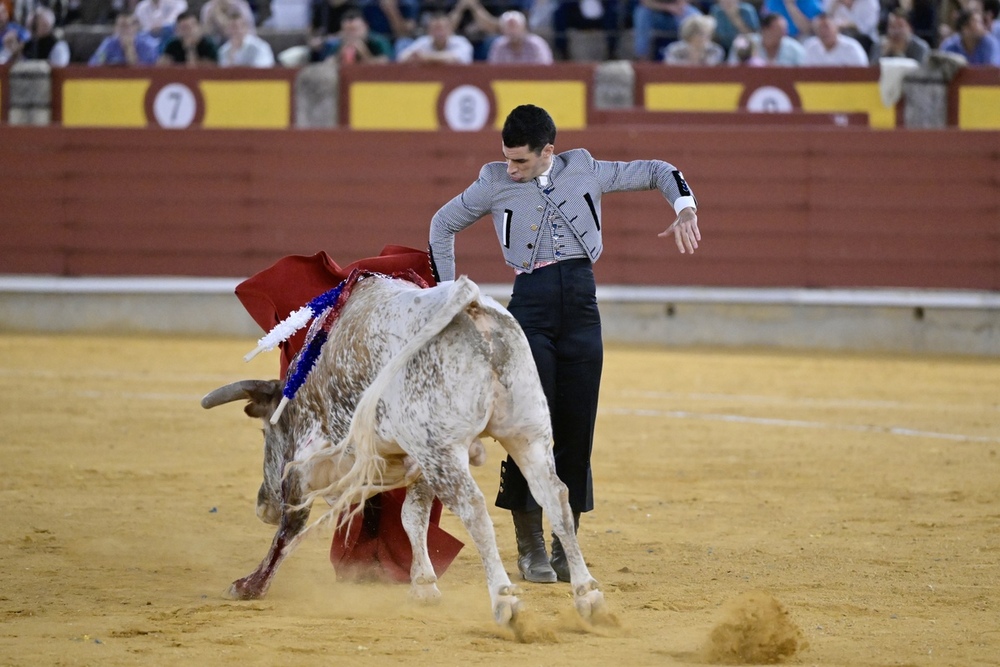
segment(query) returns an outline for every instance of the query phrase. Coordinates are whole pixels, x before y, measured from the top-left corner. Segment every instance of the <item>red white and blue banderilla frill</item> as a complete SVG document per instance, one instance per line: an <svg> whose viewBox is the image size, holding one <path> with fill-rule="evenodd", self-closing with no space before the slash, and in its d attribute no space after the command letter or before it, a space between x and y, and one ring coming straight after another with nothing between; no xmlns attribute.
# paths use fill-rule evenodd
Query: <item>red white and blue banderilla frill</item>
<svg viewBox="0 0 1000 667"><path fill-rule="evenodd" d="M261 352L272 350L312 322L301 350L295 357L287 370L282 399L270 420L271 424L276 424L288 402L294 398L314 367L333 327L357 282L364 278L374 276L407 280L422 288L428 287L427 282L414 271L410 269L387 275L373 271L354 269L345 280L332 289L314 298L304 306L293 312L259 340L256 348L243 358L248 362Z"/></svg>

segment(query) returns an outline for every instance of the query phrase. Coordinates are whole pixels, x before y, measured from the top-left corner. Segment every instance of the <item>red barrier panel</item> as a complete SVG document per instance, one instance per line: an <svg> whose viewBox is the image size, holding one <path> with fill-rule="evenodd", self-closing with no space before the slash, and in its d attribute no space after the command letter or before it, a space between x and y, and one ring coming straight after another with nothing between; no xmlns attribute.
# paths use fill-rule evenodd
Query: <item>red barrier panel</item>
<svg viewBox="0 0 1000 667"><path fill-rule="evenodd" d="M388 242L424 248L432 214L476 179L481 165L500 156L497 132L208 131L90 130L0 127L0 203L5 234L0 235L0 266L3 272L66 275L157 275L246 276L287 254L311 254L322 249L339 258L371 256ZM603 201L605 253L595 267L603 284L834 287L916 287L1000 290L1000 132L918 131L876 132L848 127L631 127L559 132L557 151L584 146L602 160L663 158L681 167L698 197L704 244L694 256L680 256L670 241L655 237L674 217L658 192L609 194ZM484 219L457 237L458 270L482 282L509 282L513 276L502 260L492 224Z"/></svg>

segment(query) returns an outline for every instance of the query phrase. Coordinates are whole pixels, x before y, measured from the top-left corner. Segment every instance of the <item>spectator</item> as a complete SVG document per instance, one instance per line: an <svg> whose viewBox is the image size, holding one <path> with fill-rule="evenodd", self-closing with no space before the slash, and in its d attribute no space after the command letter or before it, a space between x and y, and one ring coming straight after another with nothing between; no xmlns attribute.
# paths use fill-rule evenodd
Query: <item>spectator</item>
<svg viewBox="0 0 1000 667"><path fill-rule="evenodd" d="M987 29L982 13L975 11L964 10L958 14L954 27L954 34L947 38L941 45L941 50L961 55L967 59L969 65L983 65L1000 66L1000 44Z"/></svg>
<svg viewBox="0 0 1000 667"><path fill-rule="evenodd" d="M728 53L731 49L734 38L738 35L748 35L760 32L760 21L757 11L753 5L742 0L719 0L710 8L710 14L716 20L715 39Z"/></svg>
<svg viewBox="0 0 1000 667"><path fill-rule="evenodd" d="M780 13L766 14L762 19L762 25L760 35L754 34L745 37L749 43L749 53L731 52L729 56L729 64L741 64L741 56L747 59L754 57L758 58L761 64L780 66L798 66L803 63L804 49L801 43L788 35L788 22Z"/></svg>
<svg viewBox="0 0 1000 667"><path fill-rule="evenodd" d="M251 32L251 23L240 11L234 11L228 18L229 39L218 49L218 61L220 66L227 67L235 66L242 67L269 68L274 66L275 60L273 51L269 43Z"/></svg>
<svg viewBox="0 0 1000 667"><path fill-rule="evenodd" d="M474 45L474 60L483 61L487 59L489 48L500 32L499 16L506 11L527 9L530 3L523 0L484 0L467 0L457 0L449 13L455 33L466 38Z"/></svg>
<svg viewBox="0 0 1000 667"><path fill-rule="evenodd" d="M763 0L761 14L777 13L784 17L787 23L789 36L801 40L812 34L813 27L812 22L815 17L823 11L822 0Z"/></svg>
<svg viewBox="0 0 1000 667"><path fill-rule="evenodd" d="M563 60L571 59L568 30L586 31L590 32L599 31L604 33L608 57L614 57L618 46L619 30L623 27L618 20L625 18L629 4L628 0L612 0L608 2L597 0L535 0L529 9L533 14L529 23L539 32L547 27L553 34L553 43L557 56Z"/></svg>
<svg viewBox="0 0 1000 667"><path fill-rule="evenodd" d="M394 47L396 51L412 42L417 34L417 19L420 9L420 0L379 0L375 4L374 0L369 0L363 8L363 15L369 27L370 32L391 38L394 42Z"/></svg>
<svg viewBox="0 0 1000 667"><path fill-rule="evenodd" d="M409 62L443 64L470 64L473 59L473 46L467 38L454 34L453 24L451 18L443 12L434 12L429 17L427 23L427 34L418 38L398 55L399 62Z"/></svg>
<svg viewBox="0 0 1000 667"><path fill-rule="evenodd" d="M318 60L334 59L340 64L368 63L373 64L390 62L393 53L391 44L387 38L381 35L371 33L369 26L360 10L354 9L345 13L342 18L340 34L336 38L327 40Z"/></svg>
<svg viewBox="0 0 1000 667"><path fill-rule="evenodd" d="M664 62L669 65L710 66L721 64L725 57L725 53L721 46L712 41L712 36L716 28L716 20L711 16L699 14L687 17L682 23L680 29L680 40L669 44L665 51Z"/></svg>
<svg viewBox="0 0 1000 667"><path fill-rule="evenodd" d="M759 39L755 42L750 40L753 35L741 35L735 37L731 46L730 51L727 57L727 64L732 65L760 67L769 65L759 54L760 47Z"/></svg>
<svg viewBox="0 0 1000 667"><path fill-rule="evenodd" d="M54 34L55 16L52 10L45 7L38 7L29 19L29 26L31 30L31 38L22 45L20 56L21 60L45 60L53 67L64 67L70 63L70 50L68 44Z"/></svg>
<svg viewBox="0 0 1000 667"><path fill-rule="evenodd" d="M880 17L880 5L879 0L825 0L825 12L831 19L840 32L857 40L867 53L878 40L878 25Z"/></svg>
<svg viewBox="0 0 1000 667"><path fill-rule="evenodd" d="M940 0L937 14L938 16L938 24L937 28L939 43L954 33L953 27L960 12L965 10L969 0Z"/></svg>
<svg viewBox="0 0 1000 667"><path fill-rule="evenodd" d="M223 44L230 34L229 30L233 14L241 15L246 21L248 34L256 35L256 28L254 14L247 0L209 0L201 8L200 17L202 29L206 35L215 40L217 45Z"/></svg>
<svg viewBox="0 0 1000 667"><path fill-rule="evenodd" d="M47 8L53 12L54 29L81 19L81 5L80 0L10 0L10 2L0 2L6 5L9 13L14 19L23 24L29 23L29 19L38 9Z"/></svg>
<svg viewBox="0 0 1000 667"><path fill-rule="evenodd" d="M888 14L885 34L878 42L874 44L870 52L870 62L875 65L881 57L900 57L912 59L922 64L926 62L931 49L927 42L914 34L908 13L900 7Z"/></svg>
<svg viewBox="0 0 1000 667"><path fill-rule="evenodd" d="M138 19L142 30L162 41L169 39L173 33L174 27L181 14L187 10L187 0L141 0L136 6L134 13Z"/></svg>
<svg viewBox="0 0 1000 667"><path fill-rule="evenodd" d="M685 18L702 13L686 0L639 0L633 12L634 36L634 53L637 60L655 59L663 46L678 39L679 27Z"/></svg>
<svg viewBox="0 0 1000 667"><path fill-rule="evenodd" d="M322 37L339 34L341 27L341 23L344 13L351 9L356 9L360 6L356 0L313 0L311 7L311 24L314 35Z"/></svg>
<svg viewBox="0 0 1000 667"><path fill-rule="evenodd" d="M987 27L994 38L1000 41L1000 0L982 0L982 8L983 16Z"/></svg>
<svg viewBox="0 0 1000 667"><path fill-rule="evenodd" d="M839 32L831 18L826 13L820 13L813 21L813 30L815 35L806 39L803 43L804 52L803 65L816 66L867 66L869 62L867 54L857 40Z"/></svg>
<svg viewBox="0 0 1000 667"><path fill-rule="evenodd" d="M371 34L382 35L395 41L394 51L398 52L413 41L417 32L416 18L420 10L420 0L312 0L311 23L312 29L307 41L310 51L310 60L317 62L324 59L329 40L334 39L341 31L343 18L346 13L360 10Z"/></svg>
<svg viewBox="0 0 1000 667"><path fill-rule="evenodd" d="M159 45L155 38L141 31L139 21L133 14L123 12L118 14L115 21L114 32L103 40L89 60L89 65L93 66L114 65L155 65L159 56Z"/></svg>
<svg viewBox="0 0 1000 667"><path fill-rule="evenodd" d="M111 15L116 16L121 13L126 13L133 14L138 4L139 0L111 0L110 5L110 9Z"/></svg>
<svg viewBox="0 0 1000 667"><path fill-rule="evenodd" d="M30 39L31 33L24 27L10 19L10 14L7 6L0 1L0 65L15 60L20 54L23 44Z"/></svg>
<svg viewBox="0 0 1000 667"><path fill-rule="evenodd" d="M177 18L175 34L164 46L158 65L185 65L189 67L218 64L218 54L217 47L211 39L203 35L197 16L194 12L186 11Z"/></svg>
<svg viewBox="0 0 1000 667"><path fill-rule="evenodd" d="M879 30L880 34L884 34L887 28L888 15L897 9L902 9L908 16L913 33L924 40L932 48L939 42L938 10L938 0L881 0L881 14L883 18L880 22Z"/></svg>
<svg viewBox="0 0 1000 667"><path fill-rule="evenodd" d="M512 10L502 14L500 18L501 36L492 42L487 59L491 64L511 64L509 63L549 65L553 62L552 52L547 42L539 36L528 31L526 15L519 11Z"/></svg>

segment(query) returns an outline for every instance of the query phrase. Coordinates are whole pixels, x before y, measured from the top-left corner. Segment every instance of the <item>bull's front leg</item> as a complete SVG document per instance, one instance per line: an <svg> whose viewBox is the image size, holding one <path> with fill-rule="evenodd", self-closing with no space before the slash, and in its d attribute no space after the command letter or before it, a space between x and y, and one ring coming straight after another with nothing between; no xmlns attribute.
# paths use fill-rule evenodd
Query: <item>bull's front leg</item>
<svg viewBox="0 0 1000 667"><path fill-rule="evenodd" d="M437 578L428 552L427 537L434 494L425 480L420 479L408 487L401 515L402 522L411 544L412 557L410 577L411 581L410 595L413 599L423 602L432 602L440 599L441 594L436 584Z"/></svg>
<svg viewBox="0 0 1000 667"><path fill-rule="evenodd" d="M257 599L264 597L280 563L293 551L297 538L305 528L310 514L310 508L291 509L301 502L299 475L291 473L282 481L282 509L279 525L267 554L255 571L244 577L233 582L227 592L227 597L240 600Z"/></svg>

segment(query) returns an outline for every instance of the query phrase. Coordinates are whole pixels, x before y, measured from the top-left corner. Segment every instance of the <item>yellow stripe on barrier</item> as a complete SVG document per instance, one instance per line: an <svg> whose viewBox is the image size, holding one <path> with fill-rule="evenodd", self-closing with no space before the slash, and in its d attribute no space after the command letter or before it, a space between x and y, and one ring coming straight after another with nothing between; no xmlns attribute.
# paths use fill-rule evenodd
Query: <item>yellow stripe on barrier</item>
<svg viewBox="0 0 1000 667"><path fill-rule="evenodd" d="M200 86L205 105L205 114L202 125L206 128L247 129L284 129L290 127L291 99L291 85L289 81L281 80L262 80L234 81L202 80Z"/></svg>
<svg viewBox="0 0 1000 667"><path fill-rule="evenodd" d="M68 127L102 127L135 128L146 127L145 95L150 85L150 79L72 79L64 82L62 90L62 125Z"/></svg>
<svg viewBox="0 0 1000 667"><path fill-rule="evenodd" d="M958 92L958 125L960 129L993 130L1000 129L1000 86L961 86Z"/></svg>
<svg viewBox="0 0 1000 667"><path fill-rule="evenodd" d="M736 111L739 107L739 100L745 86L741 83L650 83L644 87L645 109L649 111L719 112Z"/></svg>
<svg viewBox="0 0 1000 667"><path fill-rule="evenodd" d="M895 107L886 107L882 102L878 82L847 83L825 82L797 82L794 86L801 100L803 111L835 113L863 112L868 113L870 127L876 129L891 129L896 127L896 114Z"/></svg>
<svg viewBox="0 0 1000 667"><path fill-rule="evenodd" d="M350 125L351 129L376 130L436 130L440 128L437 111L438 99L443 87L442 82L356 82L349 87L349 109Z"/></svg>
<svg viewBox="0 0 1000 667"><path fill-rule="evenodd" d="M552 81L498 80L491 83L496 100L496 128L501 130L506 117L513 108L523 104L533 104L544 108L549 112L558 128L568 130L585 129L587 121L587 85L582 81Z"/></svg>

